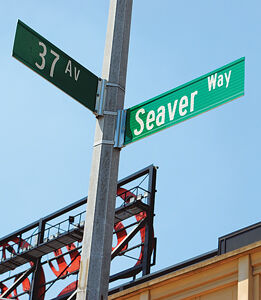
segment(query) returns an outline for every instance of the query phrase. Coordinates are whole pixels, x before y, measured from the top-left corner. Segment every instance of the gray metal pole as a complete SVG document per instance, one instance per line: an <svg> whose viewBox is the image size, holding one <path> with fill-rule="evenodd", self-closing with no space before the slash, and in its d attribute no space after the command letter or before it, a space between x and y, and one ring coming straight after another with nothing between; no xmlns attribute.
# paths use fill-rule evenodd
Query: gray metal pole
<svg viewBox="0 0 261 300"><path fill-rule="evenodd" d="M112 240L116 194L117 190L118 170L120 150L114 147L114 137L117 120L117 111L124 108L124 103L127 63L128 56L130 28L132 7L132 0L110 0L110 6L104 57L102 78L108 80L106 91L104 111L104 116L97 119L96 126L90 180L88 194L88 200L85 225L77 294L77 300L107 300L111 258Z"/></svg>

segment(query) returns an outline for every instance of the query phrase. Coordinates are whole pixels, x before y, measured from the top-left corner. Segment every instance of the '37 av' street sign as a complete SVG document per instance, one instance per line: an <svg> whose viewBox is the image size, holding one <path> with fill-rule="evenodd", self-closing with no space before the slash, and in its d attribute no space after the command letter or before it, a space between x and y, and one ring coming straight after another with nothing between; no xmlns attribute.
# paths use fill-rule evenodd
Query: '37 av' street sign
<svg viewBox="0 0 261 300"><path fill-rule="evenodd" d="M13 50L13 56L30 68L62 90L69 95L94 112L95 110L97 86L98 86L98 77L85 68L55 46L29 27L19 20L17 26Z"/></svg>
<svg viewBox="0 0 261 300"><path fill-rule="evenodd" d="M244 95L244 80L245 58L241 58L216 70L178 87L131 108L127 109L124 138L124 145L131 143L145 137L193 117Z"/></svg>

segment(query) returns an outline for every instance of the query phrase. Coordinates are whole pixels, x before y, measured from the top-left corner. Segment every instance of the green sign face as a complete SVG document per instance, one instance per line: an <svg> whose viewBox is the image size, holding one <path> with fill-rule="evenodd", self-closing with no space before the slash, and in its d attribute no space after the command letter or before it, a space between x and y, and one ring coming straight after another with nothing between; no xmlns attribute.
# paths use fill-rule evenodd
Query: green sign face
<svg viewBox="0 0 261 300"><path fill-rule="evenodd" d="M190 82L169 91L131 108L127 110L124 139L124 145L131 143L145 137L181 122L235 99L244 95L244 80L245 58L242 58Z"/></svg>
<svg viewBox="0 0 261 300"><path fill-rule="evenodd" d="M96 95L98 83L98 77L85 68L48 41L19 20L17 26L17 27L13 50L13 56L30 68L62 90L69 95L94 112L95 111Z"/></svg>

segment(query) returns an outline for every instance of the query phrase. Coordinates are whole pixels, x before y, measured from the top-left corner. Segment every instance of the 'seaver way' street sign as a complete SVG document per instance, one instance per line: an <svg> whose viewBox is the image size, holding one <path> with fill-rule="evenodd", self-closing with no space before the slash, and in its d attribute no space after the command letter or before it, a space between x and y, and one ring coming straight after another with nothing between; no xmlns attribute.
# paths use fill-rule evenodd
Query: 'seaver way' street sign
<svg viewBox="0 0 261 300"><path fill-rule="evenodd" d="M97 86L98 86L98 77L85 68L55 46L29 27L19 20L18 21L13 50L13 56L43 77L89 109L94 112L95 110Z"/></svg>
<svg viewBox="0 0 261 300"><path fill-rule="evenodd" d="M193 117L244 95L244 81L245 59L244 57L235 61L216 70L178 87L142 103L133 107L128 109L126 118L124 140L124 145L131 143L157 132Z"/></svg>

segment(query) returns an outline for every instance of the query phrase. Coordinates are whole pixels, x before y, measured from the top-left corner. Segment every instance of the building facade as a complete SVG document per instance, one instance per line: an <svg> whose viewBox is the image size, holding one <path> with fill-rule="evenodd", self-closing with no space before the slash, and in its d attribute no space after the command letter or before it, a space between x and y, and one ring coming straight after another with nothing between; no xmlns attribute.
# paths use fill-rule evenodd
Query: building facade
<svg viewBox="0 0 261 300"><path fill-rule="evenodd" d="M149 275L145 278L121 287L110 292L109 300L122 300L126 299L131 300L200 300L261 300L261 240L249 244L249 241L257 239L259 235L257 227L252 227L251 230L245 229L236 233L219 240L219 249L203 256L187 262L159 272ZM228 251L224 248L224 244L227 245ZM247 245L242 247L242 243ZM232 250L229 248L237 248Z"/></svg>

